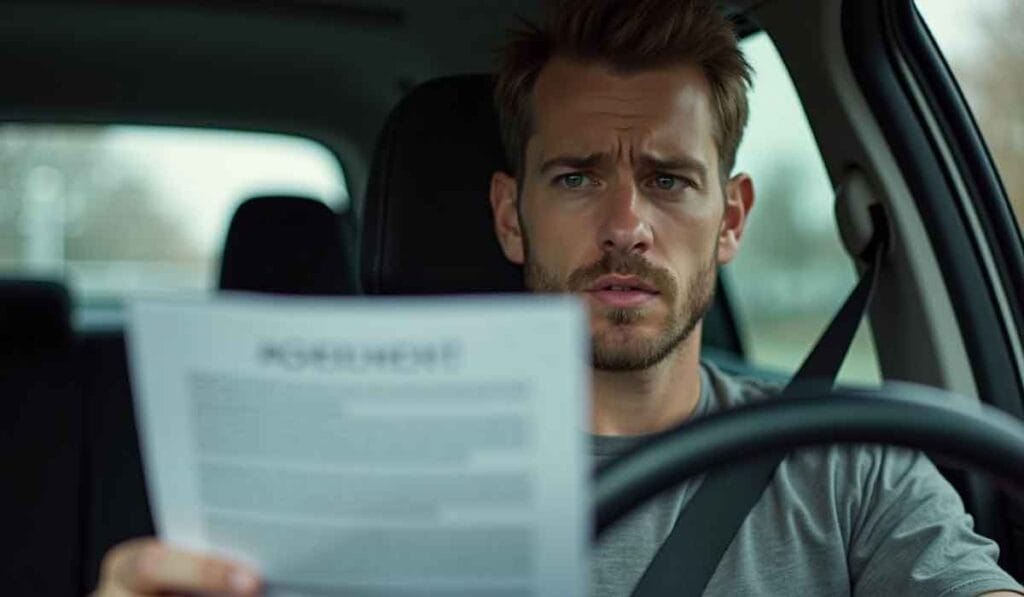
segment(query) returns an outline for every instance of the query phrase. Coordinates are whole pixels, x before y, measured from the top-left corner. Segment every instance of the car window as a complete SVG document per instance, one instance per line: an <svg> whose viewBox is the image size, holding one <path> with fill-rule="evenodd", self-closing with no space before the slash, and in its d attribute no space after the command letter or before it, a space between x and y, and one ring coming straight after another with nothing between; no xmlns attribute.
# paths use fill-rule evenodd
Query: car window
<svg viewBox="0 0 1024 597"><path fill-rule="evenodd" d="M1001 177L1019 226L1024 230L1024 170L1020 166L1024 161L1024 112L1020 109L1024 101L1024 29L1020 26L1024 19L1024 3L1019 0L916 0L916 5L945 57L975 118Z"/></svg>
<svg viewBox="0 0 1024 597"><path fill-rule="evenodd" d="M242 200L258 194L283 193L315 197L342 211L349 201L340 162L324 146L306 139L258 133L143 126L79 126L23 124L0 124L0 276L53 277L65 280L79 305L113 305L132 293L171 290L204 290L214 286L224 236L233 211Z"/></svg>
<svg viewBox="0 0 1024 597"><path fill-rule="evenodd" d="M750 121L737 155L736 170L751 173L757 195L738 257L722 271L735 309L748 360L755 365L788 373L796 370L858 280L853 264L843 249L833 213L833 189L794 86L772 42L764 32L745 37L741 45L756 74L750 96ZM839 378L847 382L874 383L880 379L875 350L867 326L862 324Z"/></svg>

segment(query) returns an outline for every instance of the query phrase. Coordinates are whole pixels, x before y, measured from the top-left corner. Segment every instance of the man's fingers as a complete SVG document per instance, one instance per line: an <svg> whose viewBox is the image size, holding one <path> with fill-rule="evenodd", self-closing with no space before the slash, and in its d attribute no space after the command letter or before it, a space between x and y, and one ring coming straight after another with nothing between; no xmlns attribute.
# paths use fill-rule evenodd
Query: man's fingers
<svg viewBox="0 0 1024 597"><path fill-rule="evenodd" d="M153 539L138 539L119 546L108 555L107 572L111 581L120 589L132 594L157 594L165 592L205 592L247 596L259 594L260 582L257 575L243 566L207 556L179 550L167 546Z"/></svg>

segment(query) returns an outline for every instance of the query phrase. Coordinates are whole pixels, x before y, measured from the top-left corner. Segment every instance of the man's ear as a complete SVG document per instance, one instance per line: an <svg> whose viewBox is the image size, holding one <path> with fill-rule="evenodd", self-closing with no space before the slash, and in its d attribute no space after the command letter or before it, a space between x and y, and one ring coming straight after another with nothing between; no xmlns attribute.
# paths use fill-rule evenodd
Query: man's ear
<svg viewBox="0 0 1024 597"><path fill-rule="evenodd" d="M517 209L518 193L516 179L504 172L499 171L492 174L490 189L490 199L496 235L506 257L510 262L521 266L524 262L523 239Z"/></svg>
<svg viewBox="0 0 1024 597"><path fill-rule="evenodd" d="M752 179L747 173L740 173L733 177L727 182L725 190L725 204L723 217L718 239L718 261L720 265L728 263L733 259L738 251L742 235L750 212L754 204L755 193Z"/></svg>

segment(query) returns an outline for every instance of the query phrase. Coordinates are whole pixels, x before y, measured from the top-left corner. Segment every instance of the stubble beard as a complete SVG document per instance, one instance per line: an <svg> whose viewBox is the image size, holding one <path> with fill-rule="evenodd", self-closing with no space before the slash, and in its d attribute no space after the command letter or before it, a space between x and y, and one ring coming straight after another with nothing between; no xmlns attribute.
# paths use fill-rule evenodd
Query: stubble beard
<svg viewBox="0 0 1024 597"><path fill-rule="evenodd" d="M613 273L638 276L654 284L669 307L670 311L659 333L653 338L639 337L628 328L642 319L647 313L644 308L618 308L605 310L604 317L611 326L598 332L592 331L592 365L596 370L619 372L645 370L665 360L691 335L712 304L717 277L717 245L708 261L691 276L682 287L683 299L677 308L680 286L667 270L650 265L640 254L606 252L599 262L577 269L567 279L563 279L536 261L524 236L524 274L526 287L536 292L581 292L594 280L601 275Z"/></svg>

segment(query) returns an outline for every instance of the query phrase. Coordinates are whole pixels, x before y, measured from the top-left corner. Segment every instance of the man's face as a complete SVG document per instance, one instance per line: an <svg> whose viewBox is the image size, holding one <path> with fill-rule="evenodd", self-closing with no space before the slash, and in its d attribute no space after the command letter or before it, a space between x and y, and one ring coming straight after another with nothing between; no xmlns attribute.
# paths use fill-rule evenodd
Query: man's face
<svg viewBox="0 0 1024 597"><path fill-rule="evenodd" d="M532 106L534 130L526 149L520 182L496 174L492 195L498 233L508 258L524 265L527 286L534 291L574 292L584 296L589 307L594 367L608 370L644 370L665 358L697 328L712 299L717 265L730 259L735 248L722 242L726 198L714 141L709 85L697 67L679 66L622 74L601 65L555 59L542 70L535 85Z"/></svg>

